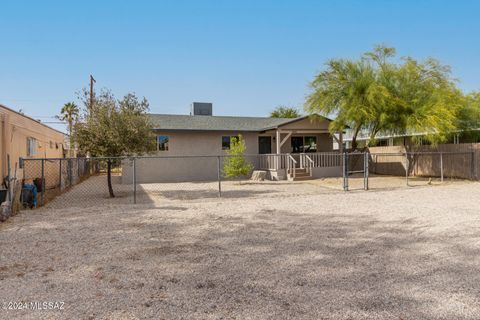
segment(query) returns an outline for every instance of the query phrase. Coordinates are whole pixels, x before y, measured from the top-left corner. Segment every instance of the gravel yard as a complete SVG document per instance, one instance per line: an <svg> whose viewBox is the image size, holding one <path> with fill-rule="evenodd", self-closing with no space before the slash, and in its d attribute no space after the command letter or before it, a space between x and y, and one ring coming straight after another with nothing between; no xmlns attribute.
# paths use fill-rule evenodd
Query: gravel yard
<svg viewBox="0 0 480 320"><path fill-rule="evenodd" d="M64 310L0 310L0 319L405 319L480 319L480 183L458 183L387 190L357 191L346 193L309 183L295 185L271 184L225 188L226 197L218 199L213 194L187 189L196 196L187 198L171 196L133 206L98 197L93 207L92 194L79 198L68 192L41 209L23 212L0 225L0 296L3 302L64 301ZM228 198L228 192L241 192L237 194Z"/></svg>

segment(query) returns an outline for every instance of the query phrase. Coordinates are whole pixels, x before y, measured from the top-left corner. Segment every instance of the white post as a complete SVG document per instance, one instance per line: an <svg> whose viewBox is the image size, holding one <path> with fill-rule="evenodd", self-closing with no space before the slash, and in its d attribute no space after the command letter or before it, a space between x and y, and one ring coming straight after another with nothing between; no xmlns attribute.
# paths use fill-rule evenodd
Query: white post
<svg viewBox="0 0 480 320"><path fill-rule="evenodd" d="M281 135L279 129L277 129L276 132L276 152L277 154L281 154L281 144L280 146L281 140Z"/></svg>

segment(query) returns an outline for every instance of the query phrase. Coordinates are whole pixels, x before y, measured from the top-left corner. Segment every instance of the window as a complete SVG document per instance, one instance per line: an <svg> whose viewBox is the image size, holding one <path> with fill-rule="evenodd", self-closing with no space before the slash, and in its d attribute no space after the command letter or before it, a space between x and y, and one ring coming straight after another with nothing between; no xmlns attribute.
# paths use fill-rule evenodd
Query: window
<svg viewBox="0 0 480 320"><path fill-rule="evenodd" d="M52 150L53 148L54 144L53 146L53 141L49 141L49 146Z"/></svg>
<svg viewBox="0 0 480 320"><path fill-rule="evenodd" d="M316 137L314 136L305 136L304 139L304 152L316 152L317 150L317 144Z"/></svg>
<svg viewBox="0 0 480 320"><path fill-rule="evenodd" d="M295 137L291 137L292 154L293 153L298 153L317 152L317 141L316 136L293 136Z"/></svg>
<svg viewBox="0 0 480 320"><path fill-rule="evenodd" d="M239 137L237 136L222 136L222 150L230 150L230 146L231 144L232 138L235 138L238 142Z"/></svg>
<svg viewBox="0 0 480 320"><path fill-rule="evenodd" d="M157 136L157 150L160 151L167 151L169 150L168 146L169 142L169 137L167 136Z"/></svg>
<svg viewBox="0 0 480 320"><path fill-rule="evenodd" d="M27 143L27 156L34 156L36 153L37 140L35 138L29 137L28 137L26 141Z"/></svg>
<svg viewBox="0 0 480 320"><path fill-rule="evenodd" d="M376 146L388 146L388 140L384 139L380 139L376 141Z"/></svg>

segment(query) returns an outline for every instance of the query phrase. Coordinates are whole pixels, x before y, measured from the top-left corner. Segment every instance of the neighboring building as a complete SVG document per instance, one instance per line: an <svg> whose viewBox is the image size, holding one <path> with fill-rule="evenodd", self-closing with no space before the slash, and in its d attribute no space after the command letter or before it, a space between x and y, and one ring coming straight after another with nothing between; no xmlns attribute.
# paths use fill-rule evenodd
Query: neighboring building
<svg viewBox="0 0 480 320"><path fill-rule="evenodd" d="M21 113L0 104L0 132L1 136L0 151L0 167L2 179L8 175L8 166L7 159L9 155L10 160L11 174L14 175L15 166L17 166L17 179L21 180L23 171L18 169L20 165L20 158L59 158L64 157L65 152L64 148L65 134Z"/></svg>
<svg viewBox="0 0 480 320"><path fill-rule="evenodd" d="M227 116L212 116L212 105L208 103L193 103L191 115L175 115L153 114L149 115L157 135L157 156L218 156L225 155L230 146L231 138L240 135L245 139L247 155L292 154L297 160L300 153L332 152L334 137L330 134L328 128L331 120L324 117L312 117L307 116L296 118L241 117ZM181 176L187 168L182 168L177 160L175 168L165 169L165 165L157 168L152 165L147 169L137 172L138 180L148 182L158 180L159 177L171 176L173 181L176 176ZM205 180L216 178L217 172L216 166L204 164L203 169L190 178L197 180ZM281 168L273 168L272 173L278 179L285 178L286 173L277 171ZM130 177L125 170L124 175L129 182ZM212 161L206 158L205 162Z"/></svg>

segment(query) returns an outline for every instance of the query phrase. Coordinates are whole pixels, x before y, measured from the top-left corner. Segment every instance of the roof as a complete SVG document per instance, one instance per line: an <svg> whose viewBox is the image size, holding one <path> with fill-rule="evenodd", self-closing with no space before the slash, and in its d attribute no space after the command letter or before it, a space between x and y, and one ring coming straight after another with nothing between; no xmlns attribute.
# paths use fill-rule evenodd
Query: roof
<svg viewBox="0 0 480 320"><path fill-rule="evenodd" d="M24 114L2 104L0 104L0 108L3 108L9 111L17 114L25 118L35 122L47 128L57 132L63 135L65 135L67 134L63 132L45 124L38 120Z"/></svg>
<svg viewBox="0 0 480 320"><path fill-rule="evenodd" d="M298 118L279 118L257 117L216 116L194 115L196 116L186 115L154 114L148 114L149 117L155 130L180 130L203 131L252 131L256 132L274 129L286 124L304 119L309 116L305 116Z"/></svg>

